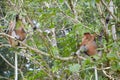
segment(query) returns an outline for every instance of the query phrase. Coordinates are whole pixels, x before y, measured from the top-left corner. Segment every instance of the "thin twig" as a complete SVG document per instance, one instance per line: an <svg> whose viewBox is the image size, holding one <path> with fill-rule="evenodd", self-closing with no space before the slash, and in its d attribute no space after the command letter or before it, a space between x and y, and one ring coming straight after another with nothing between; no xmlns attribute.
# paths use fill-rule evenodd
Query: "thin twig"
<svg viewBox="0 0 120 80"><path fill-rule="evenodd" d="M98 74L96 66L94 67L95 75L95 80L98 80Z"/></svg>
<svg viewBox="0 0 120 80"><path fill-rule="evenodd" d="M56 1L57 6L62 14L64 16L68 19L69 19L75 24L81 23L78 19L74 18L73 18L65 13L61 8L57 2ZM92 29L91 28L84 25L83 26L83 27L93 32L97 35L100 35L97 33ZM76 13L77 15L77 12Z"/></svg>
<svg viewBox="0 0 120 80"><path fill-rule="evenodd" d="M16 52L15 55L15 80L18 80L18 56Z"/></svg>
<svg viewBox="0 0 120 80"><path fill-rule="evenodd" d="M14 67L6 58L3 58L5 57L1 55L3 54L0 54L1 58L9 65L13 68L15 69L15 65ZM24 77L22 72L21 69L18 69L23 79L24 80Z"/></svg>
<svg viewBox="0 0 120 80"><path fill-rule="evenodd" d="M107 77L112 80L114 80L114 79L111 75L107 74L107 73L103 67L103 63L102 65L102 71L106 77Z"/></svg>
<svg viewBox="0 0 120 80"><path fill-rule="evenodd" d="M18 40L14 38L14 37L4 33L0 33L1 36L5 36L17 41L21 44L28 49L33 51L37 53L45 56L52 57L59 60L66 61L72 60L74 57L73 56L67 57L54 56L51 56L51 55L47 53L32 47L26 44L25 43Z"/></svg>
<svg viewBox="0 0 120 80"><path fill-rule="evenodd" d="M6 77L0 76L0 79L10 80L12 80Z"/></svg>
<svg viewBox="0 0 120 80"><path fill-rule="evenodd" d="M104 70L102 70L106 77L107 76L109 79L113 80L116 79L111 76L112 75L106 74L108 73Z"/></svg>
<svg viewBox="0 0 120 80"><path fill-rule="evenodd" d="M112 13L107 5L104 0L101 0L101 3L105 6L107 10L114 19L114 20L118 21L117 20L116 16Z"/></svg>

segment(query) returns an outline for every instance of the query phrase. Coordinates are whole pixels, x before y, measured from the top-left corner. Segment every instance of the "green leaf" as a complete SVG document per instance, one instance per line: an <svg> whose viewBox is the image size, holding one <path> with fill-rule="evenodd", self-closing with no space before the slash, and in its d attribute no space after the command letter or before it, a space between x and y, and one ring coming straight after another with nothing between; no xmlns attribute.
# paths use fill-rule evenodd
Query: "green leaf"
<svg viewBox="0 0 120 80"><path fill-rule="evenodd" d="M69 66L69 70L72 72L78 72L80 68L80 65L78 64L70 64Z"/></svg>
<svg viewBox="0 0 120 80"><path fill-rule="evenodd" d="M57 47L52 47L53 55L58 55L58 51Z"/></svg>
<svg viewBox="0 0 120 80"><path fill-rule="evenodd" d="M95 7L95 0L91 0L91 3L92 7Z"/></svg>
<svg viewBox="0 0 120 80"><path fill-rule="evenodd" d="M99 1L101 0L96 0L97 3L101 2Z"/></svg>
<svg viewBox="0 0 120 80"><path fill-rule="evenodd" d="M108 2L110 2L110 0L105 0Z"/></svg>
<svg viewBox="0 0 120 80"><path fill-rule="evenodd" d="M53 72L57 72L59 68L57 66L53 66L52 69Z"/></svg>
<svg viewBox="0 0 120 80"><path fill-rule="evenodd" d="M96 60L100 59L100 56L99 55L95 55L92 57Z"/></svg>
<svg viewBox="0 0 120 80"><path fill-rule="evenodd" d="M107 53L107 58L111 60L116 60L117 58L117 57L115 53L109 53L108 55Z"/></svg>
<svg viewBox="0 0 120 80"><path fill-rule="evenodd" d="M63 3L65 1L63 0L59 0L60 3Z"/></svg>
<svg viewBox="0 0 120 80"><path fill-rule="evenodd" d="M113 71L114 70L115 71L120 70L120 65L119 61L115 61L111 63Z"/></svg>

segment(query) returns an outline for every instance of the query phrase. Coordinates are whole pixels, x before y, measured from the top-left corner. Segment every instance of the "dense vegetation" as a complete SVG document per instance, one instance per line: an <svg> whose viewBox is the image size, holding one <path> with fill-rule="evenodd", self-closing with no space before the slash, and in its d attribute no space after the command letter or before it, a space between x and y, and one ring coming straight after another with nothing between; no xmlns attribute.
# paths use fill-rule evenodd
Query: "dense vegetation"
<svg viewBox="0 0 120 80"><path fill-rule="evenodd" d="M120 78L120 21L120 0L2 0L0 3L0 62L0 80L13 80L16 74L15 71L15 53L19 57L17 58L18 62L18 79L21 80L119 80ZM23 20L24 29L27 33L26 37L25 42L19 41L22 45L22 46L11 47L8 40L9 35L7 33L10 25L9 22L16 19L16 15L19 15ZM96 40L98 48L97 47L99 55L97 54L91 57L84 54L80 54L81 59L74 54L79 48L79 46L82 40L83 34L87 32L96 35ZM11 39L16 40L15 37ZM19 27L21 24L16 25Z"/></svg>

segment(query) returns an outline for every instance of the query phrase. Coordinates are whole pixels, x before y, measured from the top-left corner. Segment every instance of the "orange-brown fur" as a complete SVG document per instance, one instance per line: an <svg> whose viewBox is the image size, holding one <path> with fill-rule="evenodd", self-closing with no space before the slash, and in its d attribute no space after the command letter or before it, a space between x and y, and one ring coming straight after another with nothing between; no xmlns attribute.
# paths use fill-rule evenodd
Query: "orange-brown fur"
<svg viewBox="0 0 120 80"><path fill-rule="evenodd" d="M8 33L11 37L12 36L17 39L21 41L23 41L26 37L26 33L23 27L21 25L20 27L16 29L15 26L15 24L12 20L9 25L9 29ZM18 41L13 40L12 38L8 38L9 40L10 45L13 47L18 45ZM14 32L14 36L13 34Z"/></svg>
<svg viewBox="0 0 120 80"><path fill-rule="evenodd" d="M95 40L95 36L89 33L84 33L84 35L82 39L82 43L81 43L80 47L85 46L86 49L87 47L86 51L87 50L86 52L89 56L94 55L97 53L97 46Z"/></svg>

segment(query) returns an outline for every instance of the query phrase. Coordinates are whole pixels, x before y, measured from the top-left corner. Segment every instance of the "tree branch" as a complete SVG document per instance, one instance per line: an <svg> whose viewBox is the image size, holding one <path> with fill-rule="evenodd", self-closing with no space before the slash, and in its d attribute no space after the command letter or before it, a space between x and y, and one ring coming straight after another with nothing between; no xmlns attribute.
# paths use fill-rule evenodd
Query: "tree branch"
<svg viewBox="0 0 120 80"><path fill-rule="evenodd" d="M107 74L108 73L104 70L101 71L105 74L105 77L106 75L109 79L114 80L115 80L111 75Z"/></svg>
<svg viewBox="0 0 120 80"><path fill-rule="evenodd" d="M116 16L112 13L107 5L104 0L101 0L101 3L105 6L107 10L114 19L114 20L118 21L117 20Z"/></svg>
<svg viewBox="0 0 120 80"><path fill-rule="evenodd" d="M44 56L52 57L59 60L62 60L62 61L69 61L69 60L72 60L74 58L73 56L70 56L70 57L51 56L51 55L45 52L42 51L35 48L34 48L14 38L13 36L10 36L11 35L5 34L5 33L0 33L1 36L5 36L10 38L19 42L19 43L22 44L23 46L26 47L27 49L31 50L39 54L44 55ZM83 58L80 58L83 59ZM80 57L80 56L79 56ZM82 56L81 56L82 57Z"/></svg>
<svg viewBox="0 0 120 80"><path fill-rule="evenodd" d="M65 17L70 20L75 24L81 23L77 18L73 18L65 13L61 8L57 2L56 1L57 6L62 14L62 16L66 16ZM93 32L97 35L100 35L97 33L92 29L91 28L84 25L82 26L89 30ZM76 5L75 3L74 5ZM77 3L77 0L76 1ZM77 15L77 12L76 13Z"/></svg>

